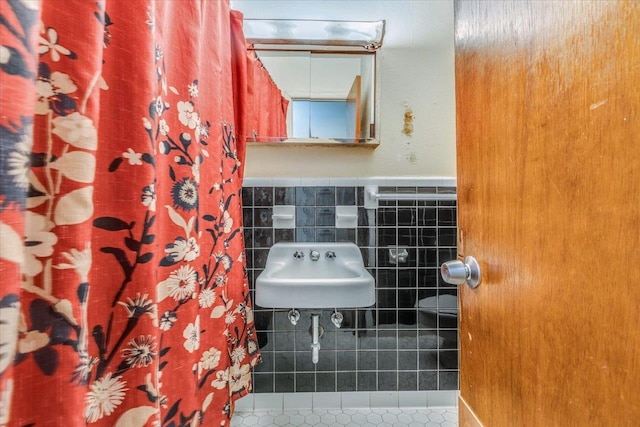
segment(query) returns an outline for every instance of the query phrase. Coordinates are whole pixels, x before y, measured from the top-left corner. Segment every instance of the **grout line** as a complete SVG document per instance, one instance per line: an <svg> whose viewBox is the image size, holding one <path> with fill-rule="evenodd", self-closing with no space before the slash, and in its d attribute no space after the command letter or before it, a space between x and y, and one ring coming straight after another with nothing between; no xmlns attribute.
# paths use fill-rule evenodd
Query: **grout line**
<svg viewBox="0 0 640 427"><path fill-rule="evenodd" d="M396 239L395 242L397 247L399 243L399 229L404 229L415 230L416 248L415 256L418 256L417 248L426 247L431 252L435 251L435 255L436 265L440 257L440 249L452 249L456 246L440 246L437 239L439 232L443 229L449 229L456 230L457 224L447 224L446 226L440 223L443 208L456 210L456 206L446 205L441 206L439 203L434 207L435 223L433 227L436 233L436 241L434 246L420 245L418 241L418 231L422 228L418 225L420 221L419 210L422 206L419 204L410 206L400 205L397 203L388 204L386 208L392 210L395 217L395 225L386 228L395 232ZM369 260L372 267L367 267L375 274L379 281L379 274L382 269L388 269L392 270L396 281L395 305L383 310L396 316L396 321L392 327L387 330L393 333L398 337L401 330L399 320L400 312L409 309L409 307L400 307L398 289L398 282L400 279L400 270L398 266L381 266L380 253L380 240L377 240L373 249L371 259ZM380 377L384 382L384 378L380 376L380 372L387 372L380 370L380 364L379 351L385 349L380 347L380 330L377 326L375 329L366 328L375 335L375 342L373 346L367 346L363 349L360 345L360 339L356 336L354 350L356 356L355 365L355 371L347 371L353 372L355 379L356 390L362 385L359 373L360 363L357 356L361 350L375 351L375 371L366 371L366 376L376 375L373 381L376 390L381 386ZM419 389L420 382L420 360L419 356L421 352L420 345L420 332L423 328L416 324L415 331L415 349L407 349L416 352L415 380ZM401 207L409 209L412 216L415 216L415 223L411 226L402 226L398 225L398 211ZM334 379L334 390L338 390L338 368L337 355L338 351L337 346L338 334L334 333L334 349L332 349L335 359L333 365L335 371L322 371L322 373L333 373ZM254 242L250 242L248 250L255 260L257 256L264 257L268 248L262 240L257 246ZM406 288L408 290L415 290L415 296L416 302L419 298L419 273L421 269L416 258L416 266L409 269L415 274L414 285ZM252 199L252 203L248 203L245 207L252 214L250 218L255 219L255 211L258 209L269 209L271 206L261 206L255 205L257 191L251 191ZM435 373L436 387L440 387L445 375L444 371L440 372L442 368L439 365L439 361L440 357L438 348L436 348L436 359L439 366L432 370ZM401 387L400 380L400 371L399 367L400 349L397 345L393 352L396 358L396 365L395 374L396 388ZM300 379L296 375L298 364L294 357L294 368L291 374L293 377L293 389L296 390L299 384ZM272 372L263 372L263 374L271 374L271 388L275 391L277 383L275 365ZM354 229L356 243L364 237L359 235L367 229L363 226L359 225ZM264 268L256 268L252 264L248 269L254 279ZM440 287L438 284L438 279L436 276L436 282L430 285L427 289L437 291ZM313 389L318 389L318 375L319 371L314 366L314 383L317 386ZM371 316L375 317L376 310L365 311L368 320ZM359 192L356 187L355 191L356 203L359 210L363 207L358 205ZM437 265L430 267L426 264L422 269L426 271L437 269ZM250 231L263 229L266 227L253 227L253 222L251 227L245 227ZM275 241L276 230L271 228L270 238ZM269 330L273 334L280 329L275 328L275 322ZM272 201L275 202L275 185L271 192ZM294 334L294 351L297 350ZM374 227L377 220L377 214L374 217ZM419 321L418 313L416 313L416 320ZM337 199L337 190L333 195ZM377 290L384 289L376 285ZM378 238L377 233L373 235ZM380 230L380 225L376 229ZM352 348L347 348L347 350L352 350ZM253 234L254 239L257 235ZM414 307L416 312L419 310ZM456 373L455 368L452 372ZM315 205L312 208L317 209ZM438 188L434 189L439 192Z"/></svg>
<svg viewBox="0 0 640 427"><path fill-rule="evenodd" d="M318 409L330 409L318 404L316 408L314 403L333 396L339 403L339 409L370 409L375 408L406 409L402 402L418 396L424 396L424 404L415 408L426 408L457 407L459 391L424 391L420 392L398 391L379 391L377 392L326 392L322 393L306 392L274 393L266 393L250 394L242 399L251 399L250 410L271 411L284 411L309 410L309 405L303 402L311 402L311 410ZM366 406L354 406L347 403L347 395L350 401L368 402ZM263 401L280 402L275 406L267 406ZM302 406L298 408L291 402L301 402Z"/></svg>

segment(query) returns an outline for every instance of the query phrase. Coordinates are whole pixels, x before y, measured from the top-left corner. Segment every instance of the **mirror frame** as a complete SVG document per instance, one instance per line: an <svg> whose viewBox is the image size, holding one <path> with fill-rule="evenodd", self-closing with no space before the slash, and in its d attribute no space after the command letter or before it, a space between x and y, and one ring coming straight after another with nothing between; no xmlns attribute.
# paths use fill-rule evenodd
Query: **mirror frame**
<svg viewBox="0 0 640 427"><path fill-rule="evenodd" d="M378 130L376 126L379 116L377 97L377 65L376 50L381 47L385 28L385 21L366 22L362 21L329 21L307 20L273 20L245 19L245 36L248 44L247 48L259 54L260 51L301 51L308 52L310 56L314 54L329 53L350 55L367 53L372 55L373 63L372 91L373 97L372 107L374 112L370 139L306 138L278 138L260 137L254 139L247 135L247 144L251 146L275 146L284 147L311 146L334 147L360 147L373 149L379 146L379 141L376 137ZM309 30L315 28L324 29L324 33L320 35L310 35Z"/></svg>

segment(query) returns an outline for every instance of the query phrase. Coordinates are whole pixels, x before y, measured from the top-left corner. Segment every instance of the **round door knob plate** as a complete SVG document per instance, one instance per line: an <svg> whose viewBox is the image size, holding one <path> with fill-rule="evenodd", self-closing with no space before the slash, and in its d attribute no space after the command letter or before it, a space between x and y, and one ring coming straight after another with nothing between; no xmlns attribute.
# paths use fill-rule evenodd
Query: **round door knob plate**
<svg viewBox="0 0 640 427"><path fill-rule="evenodd" d="M465 284L473 288L477 287L480 283L481 279L480 268L478 263L474 257L467 256L463 262L458 260L450 261L443 263L441 267L441 274L445 282L456 285Z"/></svg>

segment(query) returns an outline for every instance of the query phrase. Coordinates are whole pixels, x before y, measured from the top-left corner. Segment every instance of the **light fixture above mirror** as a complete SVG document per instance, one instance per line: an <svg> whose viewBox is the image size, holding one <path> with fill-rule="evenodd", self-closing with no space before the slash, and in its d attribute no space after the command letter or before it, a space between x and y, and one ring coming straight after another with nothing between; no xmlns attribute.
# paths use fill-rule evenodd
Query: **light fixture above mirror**
<svg viewBox="0 0 640 427"><path fill-rule="evenodd" d="M306 50L306 46L323 47L328 49L335 48L342 50L360 50L373 51L381 47L385 29L385 21L351 21L267 19L245 19L243 27L247 43L252 44L255 49L267 49Z"/></svg>

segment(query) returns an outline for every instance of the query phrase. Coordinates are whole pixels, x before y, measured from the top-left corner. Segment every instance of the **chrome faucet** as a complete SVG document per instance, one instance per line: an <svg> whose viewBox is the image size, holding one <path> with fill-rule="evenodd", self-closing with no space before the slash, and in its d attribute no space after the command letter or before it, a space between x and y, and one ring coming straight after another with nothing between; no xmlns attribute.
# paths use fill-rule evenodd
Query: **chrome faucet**
<svg viewBox="0 0 640 427"><path fill-rule="evenodd" d="M336 257L336 253L333 251L327 251L325 255L327 259L332 259Z"/></svg>
<svg viewBox="0 0 640 427"><path fill-rule="evenodd" d="M301 251L296 251L295 253L294 251L293 257L299 259L303 259L304 257L304 253Z"/></svg>
<svg viewBox="0 0 640 427"><path fill-rule="evenodd" d="M316 250L311 250L310 253L310 259L313 261L318 261L320 257L320 253Z"/></svg>

